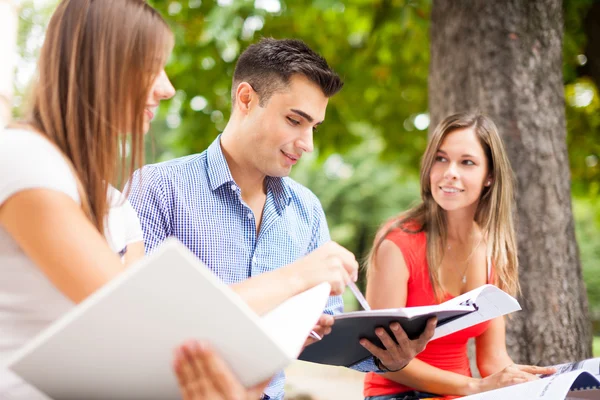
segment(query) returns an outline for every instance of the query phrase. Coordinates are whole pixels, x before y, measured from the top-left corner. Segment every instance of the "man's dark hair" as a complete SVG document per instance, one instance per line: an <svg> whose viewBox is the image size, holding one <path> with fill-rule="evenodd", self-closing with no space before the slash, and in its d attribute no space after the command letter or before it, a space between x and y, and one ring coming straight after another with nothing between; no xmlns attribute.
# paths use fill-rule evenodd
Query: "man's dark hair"
<svg viewBox="0 0 600 400"><path fill-rule="evenodd" d="M235 103L235 95L238 85L242 82L248 82L259 95L259 103L262 107L269 99L275 91L285 89L289 84L292 75L301 74L319 86L326 97L330 97L337 93L344 86L341 78L330 68L325 59L312 50L301 40L265 38L255 44L251 45L240 55L234 72L232 90L232 99Z"/></svg>

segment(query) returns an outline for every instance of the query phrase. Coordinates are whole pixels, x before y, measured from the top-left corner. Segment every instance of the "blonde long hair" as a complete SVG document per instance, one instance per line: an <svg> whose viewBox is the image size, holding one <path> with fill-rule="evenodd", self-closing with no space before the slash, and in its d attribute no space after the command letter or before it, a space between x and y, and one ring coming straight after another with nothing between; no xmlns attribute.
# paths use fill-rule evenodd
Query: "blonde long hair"
<svg viewBox="0 0 600 400"><path fill-rule="evenodd" d="M82 204L93 224L103 234L105 219L109 206L107 197L109 184L126 181L134 170L143 164L144 108L155 77L163 67L173 44L172 33L160 15L143 0L61 0L50 21L38 63L38 77L32 92L31 110L26 122L56 145L72 165L83 190Z"/></svg>
<svg viewBox="0 0 600 400"><path fill-rule="evenodd" d="M443 294L439 277L440 267L446 245L447 228L446 213L433 199L430 181L430 174L438 151L445 137L453 131L466 128L473 129L484 151L488 164L488 170L493 179L491 185L483 189L475 215L475 221L480 227L487 244L486 259L492 262L495 272L495 284L501 289L513 295L519 292L517 248L513 222L514 180L512 170L502 141L495 125L491 119L481 114L467 113L460 113L448 117L441 121L432 134L422 160L420 179L422 203L386 222L377 232L373 247L368 256L368 271L376 267L375 260L378 249L383 241L392 230L399 228L408 233L425 232L427 239L427 258L430 277L437 300L441 300Z"/></svg>

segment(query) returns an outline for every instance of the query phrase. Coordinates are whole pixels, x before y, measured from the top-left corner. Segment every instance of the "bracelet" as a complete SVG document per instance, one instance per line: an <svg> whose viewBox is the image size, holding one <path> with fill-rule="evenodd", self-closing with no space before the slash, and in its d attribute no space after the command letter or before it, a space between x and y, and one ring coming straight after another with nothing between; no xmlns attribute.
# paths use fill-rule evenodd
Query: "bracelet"
<svg viewBox="0 0 600 400"><path fill-rule="evenodd" d="M381 361L380 359L374 356L373 355L374 362L376 367L381 370L385 372L397 372L405 368L409 363L406 364L400 368L395 370L391 370L386 367Z"/></svg>

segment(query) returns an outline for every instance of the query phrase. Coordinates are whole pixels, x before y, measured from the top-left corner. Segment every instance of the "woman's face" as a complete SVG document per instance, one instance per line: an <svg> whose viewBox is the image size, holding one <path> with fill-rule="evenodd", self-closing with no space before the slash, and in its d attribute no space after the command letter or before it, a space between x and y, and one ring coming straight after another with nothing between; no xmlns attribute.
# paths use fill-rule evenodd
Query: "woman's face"
<svg viewBox="0 0 600 400"><path fill-rule="evenodd" d="M175 94L175 90L163 68L155 78L150 91L146 102L146 106L144 110L144 133L147 133L150 127L150 122L154 117L160 101L171 98Z"/></svg>
<svg viewBox="0 0 600 400"><path fill-rule="evenodd" d="M445 210L450 211L468 208L476 208L484 187L491 184L488 168L488 162L483 149L473 129L466 128L453 131L446 135L436 155L430 174L430 184L433 197L437 204Z"/></svg>

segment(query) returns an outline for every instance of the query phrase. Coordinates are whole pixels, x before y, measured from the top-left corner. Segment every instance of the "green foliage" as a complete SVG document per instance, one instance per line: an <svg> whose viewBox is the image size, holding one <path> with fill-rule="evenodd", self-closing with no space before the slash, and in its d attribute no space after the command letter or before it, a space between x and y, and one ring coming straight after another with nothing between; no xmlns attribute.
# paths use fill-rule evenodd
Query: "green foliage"
<svg viewBox="0 0 600 400"><path fill-rule="evenodd" d="M577 195L585 195L600 201L600 102L597 86L600 82L593 82L588 78L579 76L579 68L587 62L584 51L588 41L584 31L583 22L588 10L595 0L564 0L564 9L565 29L563 51L563 71L565 83L565 87L567 126L567 142L569 150L570 166L573 179L573 193ZM600 225L600 215L596 214L597 219Z"/></svg>
<svg viewBox="0 0 600 400"><path fill-rule="evenodd" d="M584 279L586 284L591 316L593 321L596 321L594 328L595 333L600 333L600 242L598 239L600 236L600 230L598 227L597 219L600 214L600 205L596 202L588 198L574 198L573 202L576 227L576 234L579 247Z"/></svg>
<svg viewBox="0 0 600 400"><path fill-rule="evenodd" d="M323 55L346 82L343 91L331 99L325 124L314 137L318 151L311 160L306 157L295 169L294 177L312 189L322 201L327 215L333 238L363 257L370 246L375 230L387 218L406 208L418 198L418 160L426 145L426 123L415 128L415 117L427 113L427 84L429 57L429 18L431 0L213 0L149 0L172 25L177 41L167 71L178 91L176 97L162 107L152 127L153 140L148 145L149 162L202 151L224 127L229 116L231 81L235 61L243 49L263 36L300 38ZM593 0L564 0L565 24L563 69L567 110L567 141L573 180L574 206L582 263L592 311L600 314L600 252L597 239L600 235L600 104L596 83L577 75L586 43L582 22ZM19 50L20 55L19 74L37 57L41 36L55 2L50 1L42 9L31 0L22 0L20 13ZM28 85L18 82L15 113L21 113L21 97Z"/></svg>
<svg viewBox="0 0 600 400"><path fill-rule="evenodd" d="M25 110L25 100L30 84L30 79L32 78L44 35L45 28L56 5L59 0L50 0L46 2L37 2L33 0L21 0L18 4L19 9L18 16L17 50L18 54L15 78L14 104L13 113L16 117L21 117Z"/></svg>
<svg viewBox="0 0 600 400"><path fill-rule="evenodd" d="M163 142L161 131L155 130L161 146L169 148L174 156L202 150L226 124L230 110L230 88L235 59L243 49L263 36L280 38L289 37L300 38L319 51L347 83L341 94L331 99L325 124L314 139L322 156L337 152L344 152L364 140L349 127L356 122L369 123L387 143L384 158L416 170L419 156L426 142L426 132L416 130L413 124L414 116L427 110L426 86L428 61L428 17L430 5L428 1L366 1L300 0L281 2L280 11L270 12L255 6L256 2L248 0L233 1L229 6L217 7L214 1L193 2L184 3L162 0L155 0L151 3L172 21L177 43L167 71L179 93L165 115L171 129Z"/></svg>
<svg viewBox="0 0 600 400"><path fill-rule="evenodd" d="M595 336L593 339L593 357L600 357L600 337Z"/></svg>
<svg viewBox="0 0 600 400"><path fill-rule="evenodd" d="M596 85L589 78L577 78L574 82L565 86L565 92L567 104L567 124L568 128L567 143L569 150L570 162L573 184L573 192L577 195L586 195L600 202L600 100ZM596 215L597 221L600 225L600 215Z"/></svg>
<svg viewBox="0 0 600 400"><path fill-rule="evenodd" d="M310 188L320 200L325 210L333 239L353 252L359 261L364 260L372 245L375 232L384 221L415 204L419 199L419 182L411 174L406 174L379 158L385 143L380 138L374 137L342 155L336 153L329 155L322 164L317 155L303 156L303 162L298 165L293 173L293 178ZM357 124L351 129L358 133L366 134L369 128L365 125ZM364 268L359 277L359 286L364 287ZM350 301L350 308L356 307L352 296L347 296L344 301Z"/></svg>
<svg viewBox="0 0 600 400"><path fill-rule="evenodd" d="M365 140L361 146L354 148L342 155L335 153L327 157L324 163L319 162L318 157L314 155L300 164L294 171L292 177L308 187L318 196L326 212L332 238L352 251L360 258L364 258L371 246L375 231L384 221L401 211L407 209L419 199L419 183L410 175L405 175L398 169L379 159L384 144L381 139L374 137L369 140ZM363 131L368 130L364 125L353 126L353 131Z"/></svg>

